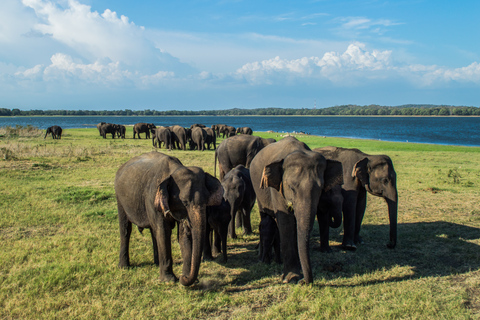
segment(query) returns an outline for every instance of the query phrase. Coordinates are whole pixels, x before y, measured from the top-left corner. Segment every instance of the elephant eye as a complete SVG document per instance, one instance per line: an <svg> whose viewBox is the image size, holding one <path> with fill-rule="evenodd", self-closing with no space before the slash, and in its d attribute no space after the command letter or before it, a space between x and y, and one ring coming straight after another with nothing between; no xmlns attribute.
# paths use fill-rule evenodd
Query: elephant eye
<svg viewBox="0 0 480 320"><path fill-rule="evenodd" d="M385 178L384 180L383 178L383 183L384 185L388 185L389 181L389 180Z"/></svg>

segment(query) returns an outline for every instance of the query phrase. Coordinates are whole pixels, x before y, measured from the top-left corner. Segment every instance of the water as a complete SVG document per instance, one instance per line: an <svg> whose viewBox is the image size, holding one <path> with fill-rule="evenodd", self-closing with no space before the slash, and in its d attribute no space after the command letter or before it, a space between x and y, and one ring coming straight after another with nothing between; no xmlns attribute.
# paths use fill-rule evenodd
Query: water
<svg viewBox="0 0 480 320"><path fill-rule="evenodd" d="M0 127L21 125L22 126L30 125L43 129L53 125L60 125L63 129L76 128L95 128L97 123L102 121L127 125L132 125L139 122L152 122L156 125L168 126L176 124L187 127L195 123L199 123L209 126L213 124L227 124L235 127L248 126L255 131L304 132L312 135L394 141L451 145L480 146L480 117L342 117L338 116L324 117L304 116L300 117L290 116L163 116L79 116L66 117L59 116L55 117L0 117Z"/></svg>

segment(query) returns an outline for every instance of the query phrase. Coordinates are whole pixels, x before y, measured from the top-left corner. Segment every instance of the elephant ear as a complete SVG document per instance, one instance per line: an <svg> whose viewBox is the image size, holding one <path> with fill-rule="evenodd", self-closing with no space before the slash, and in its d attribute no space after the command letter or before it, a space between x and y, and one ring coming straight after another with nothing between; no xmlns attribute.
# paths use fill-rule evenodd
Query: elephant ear
<svg viewBox="0 0 480 320"><path fill-rule="evenodd" d="M169 176L166 179L159 183L156 194L154 202L154 205L157 211L162 212L165 216L171 212L169 208L168 201L169 195L168 190L168 186L173 177Z"/></svg>
<svg viewBox="0 0 480 320"><path fill-rule="evenodd" d="M324 191L328 191L337 185L343 185L344 181L343 176L343 167L341 162L333 160L326 160L327 162L326 168L324 174Z"/></svg>
<svg viewBox="0 0 480 320"><path fill-rule="evenodd" d="M282 179L283 175L283 158L282 160L271 163L265 166L263 172L260 185L260 188L263 189L271 187L279 191L281 190Z"/></svg>
<svg viewBox="0 0 480 320"><path fill-rule="evenodd" d="M219 180L208 173L205 172L205 184L209 193L209 197L207 201L207 206L216 206L221 205L223 197L224 190Z"/></svg>
<svg viewBox="0 0 480 320"><path fill-rule="evenodd" d="M369 160L368 158L364 158L356 163L354 166L352 173L352 177L356 178L361 182L362 186L368 185L369 181L368 164Z"/></svg>

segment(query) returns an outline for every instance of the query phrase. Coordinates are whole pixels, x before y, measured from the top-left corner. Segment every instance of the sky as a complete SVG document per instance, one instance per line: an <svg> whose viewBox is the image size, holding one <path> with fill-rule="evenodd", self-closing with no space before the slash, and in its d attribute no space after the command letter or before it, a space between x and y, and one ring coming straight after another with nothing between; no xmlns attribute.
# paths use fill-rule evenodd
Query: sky
<svg viewBox="0 0 480 320"><path fill-rule="evenodd" d="M34 109L99 110L217 110L233 108L319 108L349 104L364 105L375 104L393 106L408 104L434 104L480 106L480 0L449 1L445 0L298 0L294 1L204 0L178 1L122 0L0 0L0 108L28 110Z"/></svg>

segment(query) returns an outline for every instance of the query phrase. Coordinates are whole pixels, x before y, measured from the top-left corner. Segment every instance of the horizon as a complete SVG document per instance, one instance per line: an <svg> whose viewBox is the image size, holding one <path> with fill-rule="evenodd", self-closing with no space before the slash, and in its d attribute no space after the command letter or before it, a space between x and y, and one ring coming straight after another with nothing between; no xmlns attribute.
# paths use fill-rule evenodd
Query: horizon
<svg viewBox="0 0 480 320"><path fill-rule="evenodd" d="M246 0L186 1L165 4L150 0L137 2L105 0L3 0L0 9L0 108L27 110L125 110L192 111L275 108L327 108L344 105L377 105L393 107L412 104L421 105L479 106L478 93L480 86L480 43L471 40L479 32L480 22L476 16L480 8L480 1L440 2L432 0L407 0L400 2L361 0L338 0L279 1L273 4Z"/></svg>

